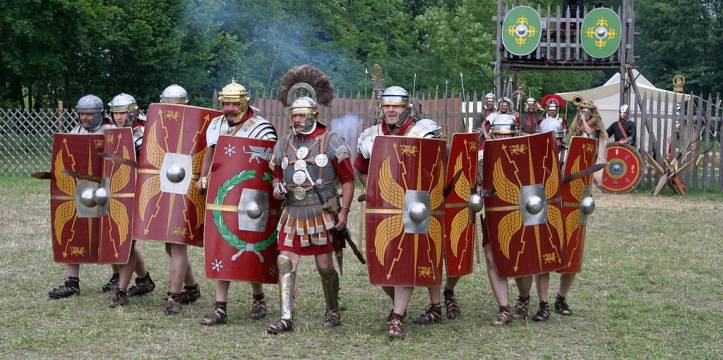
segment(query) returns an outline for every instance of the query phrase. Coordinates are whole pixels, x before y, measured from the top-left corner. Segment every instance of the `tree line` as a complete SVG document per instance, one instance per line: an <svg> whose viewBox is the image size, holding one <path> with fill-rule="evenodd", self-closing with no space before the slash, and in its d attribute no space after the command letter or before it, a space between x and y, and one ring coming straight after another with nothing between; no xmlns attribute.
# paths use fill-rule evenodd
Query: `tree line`
<svg viewBox="0 0 723 360"><path fill-rule="evenodd" d="M214 91L234 78L249 88L257 90L274 88L287 69L301 63L311 63L329 73L338 91L361 92L371 87L371 64L378 63L384 66L387 82L433 93L447 87L451 92L460 88L459 73L464 73L465 88L483 92L493 90L493 72L495 25L492 20L498 8L495 0L274 0L260 1L238 0L47 0L43 1L5 0L0 5L0 107L54 107L59 99L71 107L82 94L95 93L105 100L120 92L131 93L143 105L156 101L163 88L173 83L185 86L193 104L209 106ZM668 1L636 0L637 65L645 75L659 86L670 89L673 74L682 73L688 78L688 90L718 93L721 87L721 1L681 0ZM520 79L538 97L545 93L567 91L599 85L614 71L520 72ZM562 1L541 0L529 5L562 6ZM607 1L615 8L621 1Z"/></svg>

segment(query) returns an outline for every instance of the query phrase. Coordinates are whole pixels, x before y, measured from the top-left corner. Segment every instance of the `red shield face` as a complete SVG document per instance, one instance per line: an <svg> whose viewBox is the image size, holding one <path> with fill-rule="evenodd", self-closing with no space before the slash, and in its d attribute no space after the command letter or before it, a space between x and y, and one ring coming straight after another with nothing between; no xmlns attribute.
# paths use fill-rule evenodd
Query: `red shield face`
<svg viewBox="0 0 723 360"><path fill-rule="evenodd" d="M478 149L479 133L465 133L463 134L453 134L446 174L446 182L451 188L445 199L445 217L444 221L445 245L445 262L448 276L460 276L470 274L473 270L473 258L476 241L475 212L470 211L470 196L473 191L476 193Z"/></svg>
<svg viewBox="0 0 723 360"><path fill-rule="evenodd" d="M98 261L98 239L100 206L94 204L94 192L101 185L97 182L81 179L68 175L67 172L99 178L102 174L102 159L97 153L103 150L104 143L102 134L55 134L53 138L50 199L51 206L52 240L54 260L59 263L77 264L82 263L94 263Z"/></svg>
<svg viewBox="0 0 723 360"><path fill-rule="evenodd" d="M489 190L493 190L495 195L485 197L485 212L487 227L487 234L498 271L502 277L525 276L553 271L562 268L567 262L565 249L560 194L560 169L557 155L553 145L555 140L551 133L538 134L490 141L486 141L483 165L483 188Z"/></svg>
<svg viewBox="0 0 723 360"><path fill-rule="evenodd" d="M107 195L108 211L100 218L101 228L99 242L99 263L123 264L127 263L129 258L131 242L132 216L135 194L136 169L128 165L115 162L106 158L103 162L103 177L102 184L106 190ZM136 156L133 138L129 127L104 130L105 139L103 152L119 158L135 162Z"/></svg>
<svg viewBox="0 0 723 360"><path fill-rule="evenodd" d="M445 170L445 144L443 140L387 136L379 136L375 140L372 152L367 183L366 242L369 275L371 284L380 285L427 286L440 285L442 276L441 269L443 238L443 197Z"/></svg>
<svg viewBox="0 0 723 360"><path fill-rule="evenodd" d="M202 246L204 207L204 196L193 186L200 174L202 161L205 148L205 131L212 118L221 115L218 111L204 108L174 104L154 104L149 107L146 128L137 173L136 203L133 224L133 238L141 240L154 240L187 245Z"/></svg>
<svg viewBox="0 0 723 360"><path fill-rule="evenodd" d="M639 182L642 176L641 159L637 151L628 144L609 143L607 146L607 158L608 164L604 170L602 176L602 182L600 187L603 191L617 193L624 193L633 190Z"/></svg>
<svg viewBox="0 0 723 360"><path fill-rule="evenodd" d="M591 197L592 174L574 179L562 185L561 192L563 203L563 215L565 226L565 235L568 263L560 272L579 272L581 269L585 235L587 216L585 210L580 208L585 198ZM572 175L595 165L597 143L595 139L583 137L573 137L568 152L567 159L564 166L563 176Z"/></svg>
<svg viewBox="0 0 723 360"><path fill-rule="evenodd" d="M272 197L272 175L268 165L275 141L227 136L220 137L215 149L206 205L204 240L205 266L207 277L211 279L265 283L276 283L278 279L276 260L278 254L276 226L280 212L280 202Z"/></svg>

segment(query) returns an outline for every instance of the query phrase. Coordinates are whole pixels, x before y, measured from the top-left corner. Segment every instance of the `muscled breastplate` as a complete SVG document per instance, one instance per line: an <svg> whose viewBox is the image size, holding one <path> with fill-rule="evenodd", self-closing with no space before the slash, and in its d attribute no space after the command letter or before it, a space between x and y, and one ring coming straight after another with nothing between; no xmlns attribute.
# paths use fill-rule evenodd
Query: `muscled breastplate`
<svg viewBox="0 0 723 360"><path fill-rule="evenodd" d="M286 201L286 206L297 207L319 206L324 202L337 197L337 190L338 178L331 161L335 156L335 151L329 145L331 133L327 132L313 139L302 140L292 135L288 136L281 145L282 150L279 162L283 172L283 182L288 194Z"/></svg>

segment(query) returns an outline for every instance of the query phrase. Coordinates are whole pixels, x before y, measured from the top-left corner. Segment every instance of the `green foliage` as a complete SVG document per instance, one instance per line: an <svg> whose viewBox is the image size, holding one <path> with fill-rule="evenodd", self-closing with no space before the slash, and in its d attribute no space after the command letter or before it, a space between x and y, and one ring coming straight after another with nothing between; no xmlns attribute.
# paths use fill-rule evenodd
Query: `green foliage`
<svg viewBox="0 0 723 360"><path fill-rule="evenodd" d="M640 34L636 39L641 71L659 87L672 89L672 77L677 74L683 74L686 78L686 92L701 92L714 94L723 91L723 57L719 56L723 45L721 9L723 11L723 0L677 0L665 1L641 0L636 2L636 29Z"/></svg>
<svg viewBox="0 0 723 360"><path fill-rule="evenodd" d="M274 90L287 68L309 62L331 75L338 92L361 92L371 84L367 70L374 62L384 66L387 83L400 84L411 89L416 75L416 91L434 92L446 84L451 92L461 89L459 74L463 72L467 89L485 93L492 88L495 28L492 18L497 12L497 2L493 0L327 0L266 1L184 0L51 0L43 1L5 0L0 6L0 107L53 107L57 98L70 107L85 93L95 93L106 101L122 91L134 95L143 107L156 100L165 86L177 83L188 89L192 104L209 106L214 89L219 89L233 78L253 90ZM722 59L717 53L723 46L721 35L720 0L674 0L670 2L637 0L638 63L647 77L657 81L656 85L669 88L672 75L682 72L688 79L688 89L705 93L720 91ZM602 72L526 72L519 75L535 95L589 87L601 83ZM560 2L541 0L530 5L557 6ZM609 0L608 5L619 7L621 0ZM588 8L595 2L586 0Z"/></svg>

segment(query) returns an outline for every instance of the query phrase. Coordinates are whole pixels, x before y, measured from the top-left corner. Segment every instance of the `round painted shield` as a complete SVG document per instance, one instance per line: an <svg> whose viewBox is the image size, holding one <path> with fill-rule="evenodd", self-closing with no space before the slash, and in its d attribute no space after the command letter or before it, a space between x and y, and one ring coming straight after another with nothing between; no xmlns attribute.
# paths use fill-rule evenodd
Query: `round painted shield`
<svg viewBox="0 0 723 360"><path fill-rule="evenodd" d="M589 12L585 17L581 26L582 36L581 35L583 49L589 55L595 58L605 58L614 54L617 50L621 42L622 32L622 27L620 17L613 10L605 8L598 8Z"/></svg>
<svg viewBox="0 0 723 360"><path fill-rule="evenodd" d="M502 35L503 44L506 50L513 55L522 56L532 53L537 47L541 38L541 20L539 15L533 8L526 6L519 6L510 10L506 15L503 22Z"/></svg>
<svg viewBox="0 0 723 360"><path fill-rule="evenodd" d="M602 182L599 187L605 192L621 193L628 192L635 188L639 182L642 176L641 159L636 150L629 145L621 145L617 143L611 143L607 145L607 157L608 163L603 172L602 178Z"/></svg>

